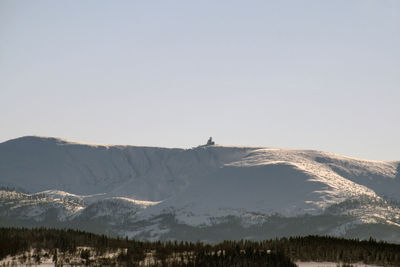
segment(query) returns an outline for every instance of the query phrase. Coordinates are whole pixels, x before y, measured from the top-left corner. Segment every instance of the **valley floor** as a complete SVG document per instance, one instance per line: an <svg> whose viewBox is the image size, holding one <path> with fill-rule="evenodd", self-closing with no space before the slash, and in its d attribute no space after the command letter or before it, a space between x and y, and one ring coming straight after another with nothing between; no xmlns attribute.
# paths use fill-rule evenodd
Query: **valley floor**
<svg viewBox="0 0 400 267"><path fill-rule="evenodd" d="M39 263L30 263L22 264L14 257L8 257L0 261L0 266L34 266L47 267L51 267L55 266L54 262L49 258L38 264ZM342 266L338 263L332 262L314 262L312 261L308 262L304 262L298 261L294 263L299 267L335 267ZM382 265L372 265L366 264L359 262L361 263L352 263L351 266L354 267L382 267ZM73 266L85 266L84 262L80 264L74 262ZM146 263L142 263L142 266L148 266L148 261L146 265ZM64 264L64 266L69 266L65 264Z"/></svg>
<svg viewBox="0 0 400 267"><path fill-rule="evenodd" d="M308 262L304 262L298 261L294 263L299 267L337 267L338 265L338 263L330 262L314 262L312 261ZM381 265L370 265L362 263L352 263L351 265L354 267L381 267Z"/></svg>

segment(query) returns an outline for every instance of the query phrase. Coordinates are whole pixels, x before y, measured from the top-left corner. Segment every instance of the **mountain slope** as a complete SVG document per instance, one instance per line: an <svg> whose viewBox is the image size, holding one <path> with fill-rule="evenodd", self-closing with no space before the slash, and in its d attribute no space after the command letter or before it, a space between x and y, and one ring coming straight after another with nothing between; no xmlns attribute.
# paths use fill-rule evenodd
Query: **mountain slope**
<svg viewBox="0 0 400 267"><path fill-rule="evenodd" d="M48 222L50 217L57 223L77 228L95 223L100 231L118 235L126 235L147 239L203 239L217 241L223 238L249 238L270 237L274 234L312 234L357 235L361 237L366 233L360 231L366 227L375 233L377 238L400 242L400 214L398 204L400 200L400 163L361 160L319 151L244 147L202 146L190 149L174 149L150 147L93 145L75 143L55 138L37 137L24 137L0 143L0 185L5 189L0 191L0 217L8 221L19 222L23 225L35 225ZM5 187L16 189L19 193Z"/></svg>
<svg viewBox="0 0 400 267"><path fill-rule="evenodd" d="M54 138L34 137L24 137L5 142L0 144L0 176L1 185L9 187L22 189L30 193L56 189L76 194L83 195L106 193L113 196L123 196L155 201L162 200L183 189L195 178L243 156L247 149L225 148L219 151L212 149L197 149L193 150L157 148L153 147L113 146L81 144Z"/></svg>

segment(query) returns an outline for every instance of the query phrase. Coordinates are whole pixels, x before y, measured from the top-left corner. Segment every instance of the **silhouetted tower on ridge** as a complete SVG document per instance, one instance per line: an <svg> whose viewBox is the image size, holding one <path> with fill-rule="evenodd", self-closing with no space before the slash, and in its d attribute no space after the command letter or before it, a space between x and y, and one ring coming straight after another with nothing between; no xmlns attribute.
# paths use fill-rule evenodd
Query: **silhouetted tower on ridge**
<svg viewBox="0 0 400 267"><path fill-rule="evenodd" d="M212 138L211 136L208 140L206 145L208 146L212 145L215 145L215 143L212 139Z"/></svg>

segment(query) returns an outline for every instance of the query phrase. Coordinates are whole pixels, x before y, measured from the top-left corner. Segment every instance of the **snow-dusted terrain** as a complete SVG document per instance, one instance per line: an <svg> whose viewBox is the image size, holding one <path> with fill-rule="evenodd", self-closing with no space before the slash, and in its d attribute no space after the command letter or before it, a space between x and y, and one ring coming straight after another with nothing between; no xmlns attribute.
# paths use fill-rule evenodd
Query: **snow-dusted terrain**
<svg viewBox="0 0 400 267"><path fill-rule="evenodd" d="M249 147L201 146L190 149L174 149L150 147L93 145L69 142L61 139L41 137L24 137L0 143L0 225L71 227L117 235L149 239L180 239L213 241L242 238L257 239L286 235L319 234L366 238L370 236L380 239L400 242L400 174L400 162L384 162L363 160L317 151Z"/></svg>

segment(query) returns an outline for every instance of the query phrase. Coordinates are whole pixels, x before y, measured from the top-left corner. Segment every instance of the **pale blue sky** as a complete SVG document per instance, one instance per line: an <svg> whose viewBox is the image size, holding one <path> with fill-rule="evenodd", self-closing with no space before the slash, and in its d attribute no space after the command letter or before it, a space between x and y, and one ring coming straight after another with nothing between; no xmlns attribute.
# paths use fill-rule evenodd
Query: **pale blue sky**
<svg viewBox="0 0 400 267"><path fill-rule="evenodd" d="M0 142L25 135L55 136L82 142L178 147L191 147L205 142L210 135L220 144L316 149L370 159L400 161L400 0L232 1L31 1L0 0Z"/></svg>

